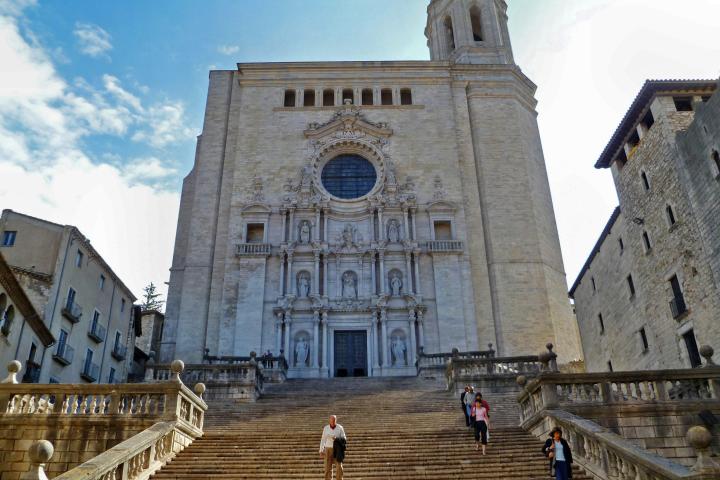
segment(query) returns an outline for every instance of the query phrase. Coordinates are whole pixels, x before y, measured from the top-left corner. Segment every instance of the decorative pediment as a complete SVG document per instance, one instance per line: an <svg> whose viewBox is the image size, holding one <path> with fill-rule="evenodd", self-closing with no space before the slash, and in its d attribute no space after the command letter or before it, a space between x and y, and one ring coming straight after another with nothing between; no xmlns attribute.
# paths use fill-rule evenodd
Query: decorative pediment
<svg viewBox="0 0 720 480"><path fill-rule="evenodd" d="M310 123L307 130L303 131L307 139L315 140L328 138L339 139L357 139L369 136L378 139L385 139L392 135L393 131L387 127L387 123L377 123L371 122L364 118L360 111L359 107L347 103L339 110L338 110L328 122L322 124L318 123Z"/></svg>
<svg viewBox="0 0 720 480"><path fill-rule="evenodd" d="M242 206L241 211L244 215L253 214L270 214L272 210L269 206L261 203L250 203Z"/></svg>
<svg viewBox="0 0 720 480"><path fill-rule="evenodd" d="M457 206L452 202L446 201L436 201L428 204L427 209L429 212L436 213L442 213L440 212L448 213L452 213L457 210Z"/></svg>

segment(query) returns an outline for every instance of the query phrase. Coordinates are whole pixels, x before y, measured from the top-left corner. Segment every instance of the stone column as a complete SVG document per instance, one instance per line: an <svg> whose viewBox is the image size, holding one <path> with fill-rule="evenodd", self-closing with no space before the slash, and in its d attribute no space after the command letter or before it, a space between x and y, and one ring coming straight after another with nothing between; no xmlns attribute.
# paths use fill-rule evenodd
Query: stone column
<svg viewBox="0 0 720 480"><path fill-rule="evenodd" d="M364 288L364 254L359 255L359 265L360 269L357 288L358 292L358 297L362 297L365 293Z"/></svg>
<svg viewBox="0 0 720 480"><path fill-rule="evenodd" d="M417 313L418 332L419 340L419 348L424 349L425 345L424 344L424 326L423 324L424 314L422 310L418 308Z"/></svg>
<svg viewBox="0 0 720 480"><path fill-rule="evenodd" d="M313 324L314 328L313 335L312 368L318 368L319 346L319 332L320 312L316 310L314 313L315 318Z"/></svg>
<svg viewBox="0 0 720 480"><path fill-rule="evenodd" d="M315 270L313 280L313 294L319 294L319 280L320 264L319 266L320 260L320 250L314 250L314 262Z"/></svg>
<svg viewBox="0 0 720 480"><path fill-rule="evenodd" d="M323 282L323 295L329 297L328 288L328 270L329 272L328 265L329 255L325 254L324 256L323 254L323 267L324 271Z"/></svg>
<svg viewBox="0 0 720 480"><path fill-rule="evenodd" d="M276 331L276 342L275 346L276 348L274 354L279 356L280 352L282 348L282 328L283 316L282 312L276 312L277 319L275 323Z"/></svg>
<svg viewBox="0 0 720 480"><path fill-rule="evenodd" d="M291 250L287 255L288 260L287 275L287 281L286 294L289 292L294 292L293 279L293 272L292 265L293 257L293 253Z"/></svg>
<svg viewBox="0 0 720 480"><path fill-rule="evenodd" d="M371 330L372 344L373 366L374 370L378 370L380 366L379 363L378 337L377 324L377 317L375 311L372 316Z"/></svg>
<svg viewBox="0 0 720 480"><path fill-rule="evenodd" d="M416 240L417 239L416 220L416 211L418 211L414 208L410 209L412 215L411 219L412 231L412 240Z"/></svg>
<svg viewBox="0 0 720 480"><path fill-rule="evenodd" d="M409 240L410 238L409 224L408 217L408 208L403 208L402 210L403 214L404 226L405 230L404 235L406 240Z"/></svg>
<svg viewBox="0 0 720 480"><path fill-rule="evenodd" d="M342 295L342 289L340 279L341 275L340 268L340 257L337 253L335 256L336 270L336 297L340 298Z"/></svg>
<svg viewBox="0 0 720 480"><path fill-rule="evenodd" d="M380 280L381 288L380 293L384 295L387 291L387 283L385 275L384 260L384 250L379 250L380 268Z"/></svg>
<svg viewBox="0 0 720 480"><path fill-rule="evenodd" d="M385 239L385 232L383 218L382 214L383 212L383 208L378 208L378 212L379 234L379 240L382 241Z"/></svg>
<svg viewBox="0 0 720 480"><path fill-rule="evenodd" d="M405 293L415 292L415 288L412 279L413 279L413 275L411 267L411 255L412 255L411 251L405 251L406 263L406 267L405 282L404 286L405 290Z"/></svg>
<svg viewBox="0 0 720 480"><path fill-rule="evenodd" d="M327 369L329 366L328 357L329 359L329 343L328 320L328 315L327 311L322 311L321 316L323 335L323 350L322 367Z"/></svg>
<svg viewBox="0 0 720 480"><path fill-rule="evenodd" d="M313 237L316 242L320 241L320 223L321 209L317 208L316 209L316 216L315 229Z"/></svg>
<svg viewBox="0 0 720 480"><path fill-rule="evenodd" d="M415 278L415 282L414 286L415 288L414 292L419 295L421 293L420 278L419 268L420 258L420 250L416 249L413 253L414 253L414 264Z"/></svg>
<svg viewBox="0 0 720 480"><path fill-rule="evenodd" d="M295 239L294 217L294 208L290 208L289 213L289 225L290 223L289 232L289 237L288 241L292 243Z"/></svg>
<svg viewBox="0 0 720 480"><path fill-rule="evenodd" d="M387 334L387 312L385 309L381 309L380 319L381 323L381 346L383 358L383 367L389 367L391 362L390 361L389 348Z"/></svg>
<svg viewBox="0 0 720 480"><path fill-rule="evenodd" d="M408 315L409 334L408 357L408 366L413 366L415 363L416 341L415 328L415 310L410 308Z"/></svg>
<svg viewBox="0 0 720 480"><path fill-rule="evenodd" d="M370 252L371 260L371 290L372 294L377 294L376 281L376 272L375 257L376 253L373 251Z"/></svg>
<svg viewBox="0 0 720 480"><path fill-rule="evenodd" d="M280 213L282 217L282 236L283 242L287 242L286 232L287 230L287 226L286 228L287 222L287 211L284 209L280 209Z"/></svg>
<svg viewBox="0 0 720 480"><path fill-rule="evenodd" d="M323 238L321 239L323 242L327 241L328 235L328 218L327 211L323 212L325 213L323 219L324 226L323 227Z"/></svg>
<svg viewBox="0 0 720 480"><path fill-rule="evenodd" d="M294 366L294 356L290 350L290 346L291 326L292 320L290 312L286 310L285 315L285 330L284 347L285 357L287 361L289 366Z"/></svg>
<svg viewBox="0 0 720 480"><path fill-rule="evenodd" d="M280 255L281 264L280 275L280 290L282 295L286 295L285 282L285 252L281 252Z"/></svg>

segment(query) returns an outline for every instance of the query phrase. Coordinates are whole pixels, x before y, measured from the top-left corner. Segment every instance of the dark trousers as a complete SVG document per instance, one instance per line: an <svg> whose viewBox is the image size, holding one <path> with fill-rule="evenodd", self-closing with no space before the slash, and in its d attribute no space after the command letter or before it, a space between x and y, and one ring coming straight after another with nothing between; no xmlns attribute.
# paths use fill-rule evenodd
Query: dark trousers
<svg viewBox="0 0 720 480"><path fill-rule="evenodd" d="M569 480L570 478L569 469L572 467L567 462L563 461L555 461L555 476L556 480Z"/></svg>
<svg viewBox="0 0 720 480"><path fill-rule="evenodd" d="M476 421L474 425L475 431L474 429L475 435L475 440L479 442L480 440L483 445L487 445L488 441L487 440L487 433L488 429L485 421L481 420L482 421Z"/></svg>

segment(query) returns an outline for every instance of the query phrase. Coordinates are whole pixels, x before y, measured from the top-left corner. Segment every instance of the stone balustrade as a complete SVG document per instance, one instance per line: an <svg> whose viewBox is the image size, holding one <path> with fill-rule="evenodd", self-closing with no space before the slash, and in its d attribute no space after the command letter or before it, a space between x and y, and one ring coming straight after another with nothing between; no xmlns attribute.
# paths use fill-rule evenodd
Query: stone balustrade
<svg viewBox="0 0 720 480"><path fill-rule="evenodd" d="M681 403L707 401L714 404L720 401L720 367L697 369L567 374L552 372L543 372L536 378L526 382L523 378L517 380L525 387L518 397L522 423L544 409L596 406L657 404L667 402L675 404Z"/></svg>
<svg viewBox="0 0 720 480"><path fill-rule="evenodd" d="M210 364L192 364L186 365L181 377L183 381L188 383L203 382L208 388L207 399L227 398L254 401L261 395L264 383L264 377L261 366L254 360L238 363ZM168 380L171 376L171 366L166 364L149 364L146 368L146 382L155 382Z"/></svg>
<svg viewBox="0 0 720 480"><path fill-rule="evenodd" d="M462 241L454 240L435 240L426 242L426 248L429 253L443 253L462 252L464 247Z"/></svg>
<svg viewBox="0 0 720 480"><path fill-rule="evenodd" d="M571 446L574 461L581 466L596 479L629 480L707 480L720 478L720 466L709 456L710 432L703 427L693 427L692 432L688 432L688 440L696 452L697 461L691 466L682 465L651 452L591 421L561 410L549 410L533 431L540 438L547 438L548 431L557 426L562 428L564 437Z"/></svg>
<svg viewBox="0 0 720 480"><path fill-rule="evenodd" d="M57 462L49 462L46 468L55 474L73 470L56 478L68 479L73 478L146 478L176 453L202 435L207 404L202 398L205 388L201 383L195 386L195 393L180 381L184 368L183 361L172 362L167 381L145 384L17 384L17 373L22 367L16 360L8 366L9 375L0 385L0 431L4 432L0 446L0 457L10 460L0 465L0 476L4 479L18 479L23 471L27 473L28 455L22 455L27 442L41 439L54 441Z"/></svg>
<svg viewBox="0 0 720 480"><path fill-rule="evenodd" d="M458 393L467 385L473 385L484 391L486 390L498 393L518 390L515 380L519 374L534 375L542 372L543 366L538 355L530 355L526 356L498 357L463 359L452 358L446 365L446 381L448 390L452 390Z"/></svg>
<svg viewBox="0 0 720 480"><path fill-rule="evenodd" d="M444 374L448 363L453 359L470 359L489 358L494 357L495 353L492 347L492 344L488 344L488 350L478 351L471 351L461 352L454 348L452 352L426 354L421 348L418 354L418 358L417 362L418 368L419 375L426 375L436 373Z"/></svg>
<svg viewBox="0 0 720 480"><path fill-rule="evenodd" d="M263 243L242 243L236 245L236 256L267 256L271 254L272 248L271 244Z"/></svg>

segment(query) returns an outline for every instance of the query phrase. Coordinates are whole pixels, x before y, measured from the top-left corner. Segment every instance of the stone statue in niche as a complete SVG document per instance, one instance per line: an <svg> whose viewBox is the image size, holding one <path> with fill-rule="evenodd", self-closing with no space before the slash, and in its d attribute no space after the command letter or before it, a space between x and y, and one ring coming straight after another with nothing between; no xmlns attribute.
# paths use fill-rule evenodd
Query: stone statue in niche
<svg viewBox="0 0 720 480"><path fill-rule="evenodd" d="M391 344L391 352L393 356L393 366L407 366L406 354L406 346L404 340L397 336L393 336Z"/></svg>
<svg viewBox="0 0 720 480"><path fill-rule="evenodd" d="M400 273L396 271L391 273L390 280L390 285L391 295L396 297L400 296L403 284Z"/></svg>
<svg viewBox="0 0 720 480"><path fill-rule="evenodd" d="M295 349L295 366L308 366L309 352L310 348L304 336L297 341Z"/></svg>
<svg viewBox="0 0 720 480"><path fill-rule="evenodd" d="M354 243L352 225L348 224L347 223L344 229L343 228L342 236L343 246L347 248L348 248L352 247L353 243Z"/></svg>
<svg viewBox="0 0 720 480"><path fill-rule="evenodd" d="M387 237L389 242L395 243L399 242L401 237L400 232L400 225L396 219L392 219L388 221L387 232Z"/></svg>
<svg viewBox="0 0 720 480"><path fill-rule="evenodd" d="M357 284L354 272L346 271L342 276L342 298L357 298Z"/></svg>
<svg viewBox="0 0 720 480"><path fill-rule="evenodd" d="M301 272L298 274L297 283L298 297L303 298L308 297L310 292L310 278L308 272Z"/></svg>
<svg viewBox="0 0 720 480"><path fill-rule="evenodd" d="M308 220L303 220L299 223L298 230L298 238L301 244L309 244L311 240L311 230L312 226Z"/></svg>

